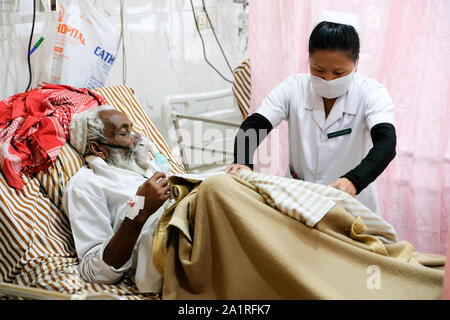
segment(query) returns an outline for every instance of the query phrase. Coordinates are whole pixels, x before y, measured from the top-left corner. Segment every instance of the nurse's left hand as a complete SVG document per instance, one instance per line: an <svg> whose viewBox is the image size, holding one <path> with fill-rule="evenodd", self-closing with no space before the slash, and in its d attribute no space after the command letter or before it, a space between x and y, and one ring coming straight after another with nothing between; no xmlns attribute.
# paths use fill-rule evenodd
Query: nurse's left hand
<svg viewBox="0 0 450 320"><path fill-rule="evenodd" d="M331 187L333 187L339 190L341 190L349 194L354 197L356 194L356 189L354 185L349 179L345 178L341 178L337 180L329 185Z"/></svg>

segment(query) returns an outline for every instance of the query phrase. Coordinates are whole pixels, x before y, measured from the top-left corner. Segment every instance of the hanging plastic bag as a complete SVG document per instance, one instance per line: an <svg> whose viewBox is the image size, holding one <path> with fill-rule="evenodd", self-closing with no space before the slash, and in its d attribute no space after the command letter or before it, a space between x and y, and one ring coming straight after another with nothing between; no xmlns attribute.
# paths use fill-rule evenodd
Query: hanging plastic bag
<svg viewBox="0 0 450 320"><path fill-rule="evenodd" d="M87 88L91 89L103 86L116 57L120 42L120 30L118 30L103 16L91 5L85 0L59 0L59 14L58 23L53 51L53 59L51 75L51 82L55 84L61 84Z"/></svg>

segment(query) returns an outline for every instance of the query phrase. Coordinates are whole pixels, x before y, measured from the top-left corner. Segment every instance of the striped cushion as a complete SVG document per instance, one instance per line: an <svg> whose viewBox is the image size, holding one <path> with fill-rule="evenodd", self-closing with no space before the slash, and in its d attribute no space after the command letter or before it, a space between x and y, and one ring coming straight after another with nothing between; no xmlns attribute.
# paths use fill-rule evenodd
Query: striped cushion
<svg viewBox="0 0 450 320"><path fill-rule="evenodd" d="M120 295L130 299L152 299L159 298L159 294L138 294L136 287L129 279L125 278L117 284L112 285L85 283L81 278L77 269L78 260L68 219L60 210L62 197L65 187L70 179L84 164L82 157L76 152L70 144L66 143L61 150L54 164L49 168L41 172L34 178L24 176L25 185L24 192L17 194L15 190L10 188L1 174L0 179L0 281L35 287L72 294L92 294L104 292ZM135 97L132 89L122 85L96 89L111 105L127 114L134 124L137 130L152 140L160 151L172 160L172 173L184 173L183 169Z"/></svg>
<svg viewBox="0 0 450 320"><path fill-rule="evenodd" d="M84 160L78 152L67 142L62 148L55 162L47 169L40 172L37 177L45 193L48 197L58 208L62 208L62 199L65 188L70 179L84 164Z"/></svg>
<svg viewBox="0 0 450 320"><path fill-rule="evenodd" d="M243 63L234 69L234 80L232 89L240 111L244 121L246 119L249 113L250 109L251 79L251 75L250 68L249 59L246 59Z"/></svg>

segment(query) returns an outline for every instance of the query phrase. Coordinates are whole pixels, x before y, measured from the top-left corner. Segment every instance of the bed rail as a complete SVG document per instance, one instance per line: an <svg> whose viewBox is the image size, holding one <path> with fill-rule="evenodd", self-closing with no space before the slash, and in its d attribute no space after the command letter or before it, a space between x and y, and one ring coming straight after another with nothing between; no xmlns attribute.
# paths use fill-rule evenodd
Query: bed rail
<svg viewBox="0 0 450 320"><path fill-rule="evenodd" d="M119 296L108 293L88 294L69 294L42 289L22 286L10 283L0 282L0 299L4 296L12 296L22 298L37 300L123 300Z"/></svg>
<svg viewBox="0 0 450 320"><path fill-rule="evenodd" d="M225 163L191 164L187 158L187 150L197 150L204 152L222 154L227 157L227 161L231 161L232 152L223 148L219 148L196 144L195 142L190 144L183 140L181 129L191 121L199 121L203 123L216 125L219 127L230 127L237 130L241 123L237 121L224 120L228 118L237 119L241 118L232 89L231 88L222 90L200 93L177 95L172 95L165 97L162 108L161 123L161 131L166 138L170 136L170 132L173 128L176 135L179 152L178 152L184 167L189 172L203 172L220 169L220 167L226 165ZM219 105L211 111L199 112L198 107L199 102L213 101L222 98L232 98L232 103L228 106Z"/></svg>

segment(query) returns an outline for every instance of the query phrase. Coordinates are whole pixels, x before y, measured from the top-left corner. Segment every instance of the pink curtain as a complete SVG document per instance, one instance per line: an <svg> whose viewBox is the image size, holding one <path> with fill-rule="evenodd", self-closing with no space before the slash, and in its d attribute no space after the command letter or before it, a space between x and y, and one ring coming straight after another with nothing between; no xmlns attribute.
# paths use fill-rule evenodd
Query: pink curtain
<svg viewBox="0 0 450 320"><path fill-rule="evenodd" d="M450 1L445 0L288 0L267 0L263 1L250 1L250 57L252 73L251 111L255 111L270 90L290 75L307 71L308 54L307 50L308 38L316 17L322 9L355 13L360 17L361 52L358 71L361 75L377 79L387 87L395 103L397 138L397 156L377 181L382 216L395 226L400 239L408 240L420 251L445 254L450 207L450 100L449 92L450 22ZM288 158L287 124L283 123L265 141L255 156L256 170L281 175L286 174Z"/></svg>

